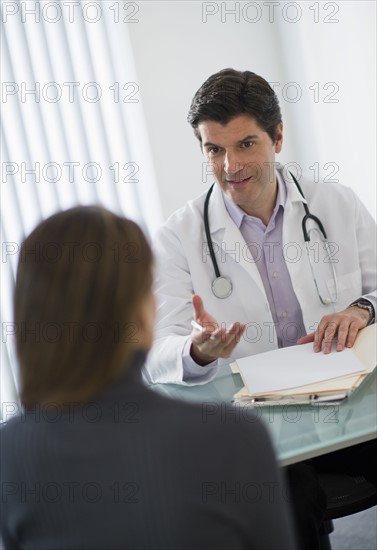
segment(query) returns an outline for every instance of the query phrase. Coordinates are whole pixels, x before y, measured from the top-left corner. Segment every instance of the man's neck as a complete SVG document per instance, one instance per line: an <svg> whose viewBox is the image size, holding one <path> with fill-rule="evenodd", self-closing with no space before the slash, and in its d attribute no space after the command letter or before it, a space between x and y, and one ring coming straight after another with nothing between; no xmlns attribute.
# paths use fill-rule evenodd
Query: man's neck
<svg viewBox="0 0 377 550"><path fill-rule="evenodd" d="M279 189L277 180L275 180L275 185L271 192L269 196L262 196L260 202L260 206L254 203L249 206L247 205L238 205L247 215L252 216L258 218L262 221L265 226L267 226L271 218L275 208Z"/></svg>

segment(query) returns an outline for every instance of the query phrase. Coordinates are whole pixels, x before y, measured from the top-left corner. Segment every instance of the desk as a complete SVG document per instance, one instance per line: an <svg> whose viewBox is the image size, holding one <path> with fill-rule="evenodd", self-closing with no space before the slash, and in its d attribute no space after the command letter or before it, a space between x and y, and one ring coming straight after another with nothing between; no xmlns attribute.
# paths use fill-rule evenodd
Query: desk
<svg viewBox="0 0 377 550"><path fill-rule="evenodd" d="M253 409L258 417L262 418L270 433L279 462L283 466L324 454L376 438L377 402L377 369L375 369L352 395L339 404L303 405L288 404L281 407L256 405ZM214 380L208 384L188 387L170 384L161 384L151 386L166 396L201 403L203 408L203 415L210 414L211 407L221 407L225 418L229 414L232 397L243 385L240 374L231 374L229 366L222 366ZM237 405L236 412L253 421L248 408L242 408Z"/></svg>

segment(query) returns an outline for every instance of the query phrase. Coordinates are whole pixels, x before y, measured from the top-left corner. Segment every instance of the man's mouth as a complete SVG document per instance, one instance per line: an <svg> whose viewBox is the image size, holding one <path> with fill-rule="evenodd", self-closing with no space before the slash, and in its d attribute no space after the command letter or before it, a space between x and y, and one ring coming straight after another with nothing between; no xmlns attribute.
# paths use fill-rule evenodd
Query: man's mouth
<svg viewBox="0 0 377 550"><path fill-rule="evenodd" d="M248 177L243 179L239 178L237 178L233 180L227 179L226 182L228 184L235 188L241 188L245 186L250 181L251 177L251 176Z"/></svg>

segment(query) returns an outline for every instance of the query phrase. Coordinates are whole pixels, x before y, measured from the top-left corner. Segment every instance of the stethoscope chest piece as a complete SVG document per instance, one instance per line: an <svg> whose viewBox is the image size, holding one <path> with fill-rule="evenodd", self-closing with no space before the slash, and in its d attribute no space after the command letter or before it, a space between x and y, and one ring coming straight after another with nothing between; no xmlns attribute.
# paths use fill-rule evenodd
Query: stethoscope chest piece
<svg viewBox="0 0 377 550"><path fill-rule="evenodd" d="M221 276L218 276L212 283L212 291L215 296L220 299L224 299L230 296L232 292L232 283L229 278Z"/></svg>

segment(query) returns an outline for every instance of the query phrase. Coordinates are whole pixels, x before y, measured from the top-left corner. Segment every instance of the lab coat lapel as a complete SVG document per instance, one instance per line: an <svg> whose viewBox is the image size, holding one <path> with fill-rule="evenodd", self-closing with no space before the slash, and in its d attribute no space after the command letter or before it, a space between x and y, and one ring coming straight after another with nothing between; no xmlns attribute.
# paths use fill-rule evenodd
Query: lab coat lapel
<svg viewBox="0 0 377 550"><path fill-rule="evenodd" d="M288 178L284 178L284 172L282 176L285 182L287 193L286 202L284 206L283 238L283 242L286 247L290 243L296 243L303 251L305 247L305 243L302 230L302 220L305 214L303 203L307 203L306 199L304 199L294 182L289 180ZM284 167L279 167L278 170L281 171Z"/></svg>
<svg viewBox="0 0 377 550"><path fill-rule="evenodd" d="M312 332L315 328L313 325L313 319L320 319L325 312L319 301L308 258L307 251L302 229L302 220L305 214L303 203L307 203L298 190L294 182L285 178L287 193L287 198L284 210L283 235L283 252L294 290L300 305L303 315L304 322L307 332ZM317 263L315 267L318 275L323 267L321 264ZM309 220L308 226L308 228L315 225Z"/></svg>
<svg viewBox="0 0 377 550"><path fill-rule="evenodd" d="M307 251L302 229L302 220L305 214L303 205L306 201L299 192L294 182L287 179L285 179L287 194L286 202L284 208L284 215L282 240L283 252L287 267L296 293L298 288L304 285L306 287L311 277L310 265L307 259Z"/></svg>
<svg viewBox="0 0 377 550"><path fill-rule="evenodd" d="M211 234L214 243L221 247L223 255L226 255L227 261L232 260L244 269L257 285L267 300L265 293L264 286L257 267L249 251L246 243L240 231L226 210L221 190L216 183L210 200L209 211L209 222ZM221 265L225 265L221 260L221 252L219 249L216 256L221 274L225 276L230 274L221 271Z"/></svg>

